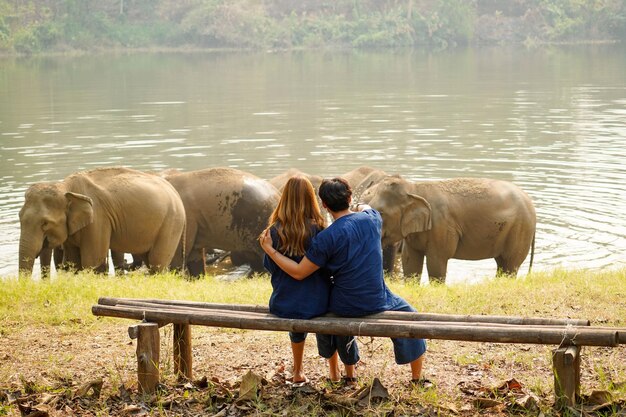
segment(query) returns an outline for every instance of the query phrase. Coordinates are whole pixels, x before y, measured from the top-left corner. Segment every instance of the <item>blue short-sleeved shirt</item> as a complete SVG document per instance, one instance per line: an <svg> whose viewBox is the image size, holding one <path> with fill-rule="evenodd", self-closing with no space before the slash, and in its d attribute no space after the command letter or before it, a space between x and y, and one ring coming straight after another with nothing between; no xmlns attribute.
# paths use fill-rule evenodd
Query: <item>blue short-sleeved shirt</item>
<svg viewBox="0 0 626 417"><path fill-rule="evenodd" d="M369 209L362 212L352 213L341 217L314 237L310 246L306 253L306 257L317 266L328 269L333 278L333 286L330 298L329 311L339 315L356 317L393 309L396 303L396 298L388 289L384 281L382 262L381 234L382 220L377 210Z"/></svg>
<svg viewBox="0 0 626 417"><path fill-rule="evenodd" d="M328 306L330 290L330 282L328 271L322 268L300 281L293 278L278 267L266 254L264 260L264 266L271 275L271 283L273 290L269 302L270 313L283 318L307 319L328 313ZM272 245L276 250L279 246L279 236L274 226L270 229L272 240ZM321 230L316 227L311 228L312 237ZM303 257L301 257L289 257L298 263Z"/></svg>

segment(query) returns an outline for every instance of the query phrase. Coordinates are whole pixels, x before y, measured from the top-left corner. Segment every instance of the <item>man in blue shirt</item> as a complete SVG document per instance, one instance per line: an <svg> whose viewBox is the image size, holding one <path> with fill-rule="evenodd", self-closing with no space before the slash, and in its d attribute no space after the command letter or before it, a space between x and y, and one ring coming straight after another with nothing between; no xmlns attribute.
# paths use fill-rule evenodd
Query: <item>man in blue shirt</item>
<svg viewBox="0 0 626 417"><path fill-rule="evenodd" d="M355 212L350 209L352 191L348 183L339 177L329 180L324 180L319 188L319 195L325 208L329 211L334 221L329 227L316 235L301 262L295 262L272 248L271 238L266 234L261 237L261 245L270 258L284 271L295 279L302 280L323 266L334 276L329 305L329 311L341 316L358 317L385 311L416 311L405 300L391 292L385 284L383 275L381 237L382 219L377 211L364 204L357 204ZM410 364L413 383L423 386L432 384L421 376L426 346L424 339L392 338L395 356L397 364ZM326 336L329 349L337 349L342 357L342 348L345 342L349 347L355 344L353 337ZM356 357L358 361L358 350L355 345ZM321 354L325 348L318 346ZM351 358L355 358L353 351Z"/></svg>

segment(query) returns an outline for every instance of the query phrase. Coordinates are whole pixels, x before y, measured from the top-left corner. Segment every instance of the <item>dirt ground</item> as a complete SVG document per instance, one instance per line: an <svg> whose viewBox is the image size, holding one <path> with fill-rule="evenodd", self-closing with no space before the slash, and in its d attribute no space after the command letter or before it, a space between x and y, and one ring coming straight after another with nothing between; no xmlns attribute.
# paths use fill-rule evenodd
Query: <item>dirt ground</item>
<svg viewBox="0 0 626 417"><path fill-rule="evenodd" d="M173 374L171 325L161 328L161 389L155 397L140 396L137 389L135 345L126 332L132 321L107 319L97 325L22 327L17 323L3 327L13 331L0 333L0 416L139 416L152 415L175 416L280 416L303 415L354 416L523 415L563 415L569 413L554 410L554 384L551 366L551 347L536 345L513 345L429 340L425 374L436 386L426 389L409 386L409 367L394 364L391 342L387 339L359 338L362 360L357 367L359 381L356 387L334 386L328 383L325 361L318 357L313 336L307 341L304 364L309 384L298 389L286 384L292 364L288 337L285 333L218 329L192 326L193 381L178 382ZM581 366L581 387L586 403L570 415L626 416L625 386L626 346L616 348L584 348Z"/></svg>

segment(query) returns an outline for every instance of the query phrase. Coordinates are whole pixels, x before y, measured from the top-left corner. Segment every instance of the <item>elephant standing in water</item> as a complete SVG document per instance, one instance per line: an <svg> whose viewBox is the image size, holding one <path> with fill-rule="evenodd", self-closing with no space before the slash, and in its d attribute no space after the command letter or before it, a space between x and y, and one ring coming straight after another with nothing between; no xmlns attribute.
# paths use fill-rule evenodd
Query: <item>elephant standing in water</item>
<svg viewBox="0 0 626 417"><path fill-rule="evenodd" d="M263 252L258 243L258 237L265 228L271 213L278 203L280 192L268 182L249 173L230 168L209 168L206 169L169 175L165 177L179 193L185 208L187 223L184 246L189 272L192 276L198 276L204 272L204 263L202 255L203 248L219 249L232 252L233 262L239 264L246 263L250 265L253 271L259 272L263 271ZM176 268L182 267L182 249L173 258L172 266Z"/></svg>
<svg viewBox="0 0 626 417"><path fill-rule="evenodd" d="M31 185L25 194L25 202L19 213L21 228L19 251L19 269L21 273L31 274L35 258L45 249L63 246L65 259L82 268L92 268L102 272L107 268L106 261L108 250L142 254L146 260L152 272L162 271L168 266L179 243L185 224L185 210L177 191L162 178L131 169L118 167L97 169L72 174L60 182L45 182Z"/></svg>
<svg viewBox="0 0 626 417"><path fill-rule="evenodd" d="M532 201L526 193L510 182L490 179L466 178L412 183L397 176L390 176L366 192L370 205L381 213L383 224L382 241L383 245L403 240L402 263L405 276L421 274L425 255L430 280L445 281L448 260L452 258L467 260L495 258L499 273L515 275L534 243L536 224L536 214Z"/></svg>

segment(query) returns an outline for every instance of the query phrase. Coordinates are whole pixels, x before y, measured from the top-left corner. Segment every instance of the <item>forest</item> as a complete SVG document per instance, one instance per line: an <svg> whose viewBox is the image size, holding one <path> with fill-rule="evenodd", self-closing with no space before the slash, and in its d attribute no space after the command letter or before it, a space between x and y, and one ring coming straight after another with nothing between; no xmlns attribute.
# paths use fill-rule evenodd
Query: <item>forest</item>
<svg viewBox="0 0 626 417"><path fill-rule="evenodd" d="M54 52L93 51L108 49L169 48L222 48L263 50L317 48L408 47L441 49L461 45L521 44L617 42L626 40L626 1L622 0L319 0L313 1L291 0L0 0L0 54L32 54Z"/></svg>

